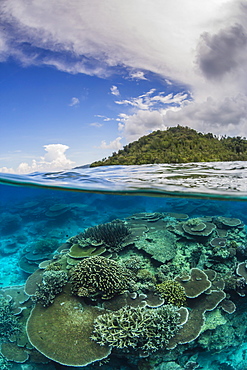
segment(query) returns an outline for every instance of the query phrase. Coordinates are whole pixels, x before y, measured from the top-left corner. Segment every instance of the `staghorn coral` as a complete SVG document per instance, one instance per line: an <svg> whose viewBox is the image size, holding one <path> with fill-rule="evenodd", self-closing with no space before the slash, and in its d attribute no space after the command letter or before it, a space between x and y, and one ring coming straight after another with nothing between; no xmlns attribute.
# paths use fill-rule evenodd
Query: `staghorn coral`
<svg viewBox="0 0 247 370"><path fill-rule="evenodd" d="M90 245L96 246L100 246L104 245L108 250L114 251L118 251L122 249L126 240L131 234L130 228L126 226L125 223L119 220L116 220L111 222L103 224L98 225L93 227L90 227L83 232L69 239L69 242L73 244L77 244L82 247L86 247Z"/></svg>
<svg viewBox="0 0 247 370"><path fill-rule="evenodd" d="M38 286L33 297L32 298L34 302L39 303L43 306L46 307L51 304L54 300L57 294L61 292L63 287L67 282L68 281L68 277L66 272L61 270L55 271L57 270L51 270L49 271L45 271L43 275L42 281Z"/></svg>
<svg viewBox="0 0 247 370"><path fill-rule="evenodd" d="M109 299L118 294L122 293L130 287L133 283L133 276L128 270L120 265L116 262L107 258L100 256L96 256L94 257L89 257L77 264L72 271L70 280L72 287L72 293L79 296L86 297L90 297L99 296L103 299Z"/></svg>
<svg viewBox="0 0 247 370"><path fill-rule="evenodd" d="M160 295L164 299L167 304L171 304L180 307L185 305L186 301L185 289L181 285L179 282L172 280L167 280L157 285L156 288Z"/></svg>
<svg viewBox="0 0 247 370"><path fill-rule="evenodd" d="M136 350L147 352L154 352L161 348L165 348L168 343L170 338L174 336L179 327L180 316L177 308L171 305L167 305L154 309L149 309L140 307L134 308L135 307L126 306L114 312L109 312L102 315L98 316L94 322L94 329L91 338L92 339L101 345L108 345L122 349L128 349L132 348Z"/></svg>

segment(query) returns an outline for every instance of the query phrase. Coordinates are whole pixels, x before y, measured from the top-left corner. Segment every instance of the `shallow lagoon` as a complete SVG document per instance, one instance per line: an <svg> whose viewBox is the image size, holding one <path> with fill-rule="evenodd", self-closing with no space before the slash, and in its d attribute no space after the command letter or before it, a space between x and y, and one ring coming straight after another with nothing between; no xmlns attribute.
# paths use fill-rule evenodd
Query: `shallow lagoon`
<svg viewBox="0 0 247 370"><path fill-rule="evenodd" d="M200 169L189 180L188 173L182 172L187 184L181 180L181 166L173 173L172 188L165 187L159 165L159 186L152 185L153 168L132 171L121 168L121 179L132 178L131 189L122 181L119 187L119 169L102 169L97 172L87 169L61 174L36 174L31 177L3 176L0 188L1 233L0 276L2 307L1 315L2 369L57 369L80 368L83 362L83 369L153 369L157 370L206 369L245 369L247 365L245 260L247 260L247 218L244 185L244 171L238 163L226 174L207 169L211 175L208 182L200 176L200 187L197 182ZM110 288L111 279L106 280L106 288L82 285L84 296L78 296L76 289L72 287L75 267L79 262L85 274L86 260L91 261L90 267L106 258L118 265L116 274L111 275L115 265L108 272L114 283ZM141 319L135 316L138 328L126 325L126 317L116 316L125 306L129 307L130 317L134 310L140 310L141 315L153 315L154 328L143 327L143 332L150 336L149 342L141 333ZM101 347L91 338L97 318L109 312L117 325L109 331L103 325L104 339L96 332L98 340L105 341ZM66 273L67 277L52 297L45 289L47 271ZM181 321L171 321L169 327L157 329L156 313L163 315L166 306L175 308ZM84 327L81 337L73 338L73 326L77 320L76 328ZM124 346L119 337L119 324L124 325L125 343L131 344ZM173 325L177 326L170 335L166 331ZM105 271L97 265L101 278ZM77 316L69 316L76 306ZM57 318L65 317L64 327ZM116 288L122 276L125 283ZM174 183L174 178L179 178L180 187ZM210 184L212 191L207 190L205 184ZM212 181L213 171L218 180ZM104 172L99 182L99 171ZM102 234L97 241L97 232ZM59 311L68 305L68 310ZM105 230L98 226L107 225ZM175 290L178 285L184 289ZM47 320L53 315L54 321ZM93 235L84 234L86 230ZM54 347L49 347L49 340Z"/></svg>

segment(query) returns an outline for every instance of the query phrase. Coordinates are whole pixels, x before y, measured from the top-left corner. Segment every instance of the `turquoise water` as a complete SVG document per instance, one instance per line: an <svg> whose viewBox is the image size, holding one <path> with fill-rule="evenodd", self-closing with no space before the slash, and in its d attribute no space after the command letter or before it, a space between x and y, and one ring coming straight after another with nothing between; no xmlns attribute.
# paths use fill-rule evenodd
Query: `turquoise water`
<svg viewBox="0 0 247 370"><path fill-rule="evenodd" d="M0 313L1 369L115 369L127 370L134 369L174 370L195 369L247 369L246 281L247 271L244 264L247 260L246 163L242 162L175 165L119 166L95 168L79 168L69 172L34 174L23 176L0 174L0 270L1 306ZM146 338L142 338L141 328L142 322L134 329L132 325L122 333L129 345L121 349L119 331L111 328L115 342L110 342L109 330L104 334L108 341L102 346L91 339L94 321L87 322L86 312L94 312L95 318L108 312L115 314L125 306L142 307L141 311L155 316L160 308L173 305L181 318L179 295L185 297L182 306L187 311L188 319L177 324L177 332L172 335L167 343L162 338L164 329L153 328L149 335L154 349L147 350ZM77 263L94 263L95 256L106 260L109 266L115 262L124 288L117 290L115 278L110 270L104 294L100 288L79 297L73 288L73 272ZM45 288L44 273L57 269L67 274L68 279L52 299ZM108 229L99 241L85 239L83 232L101 230L98 225L107 225ZM182 290L178 291L165 291L163 283L168 281L168 285L177 282ZM73 339L73 324L84 328L80 336ZM129 235L121 240L119 226L128 228ZM132 276L133 283L127 286L128 274ZM114 293L110 296L109 291L112 280ZM78 353L92 353L90 361L86 355ZM77 310L79 316L73 316L73 310ZM156 338L160 336L162 341L157 344ZM41 301L39 286L43 288ZM104 277L103 266L99 274ZM123 267L126 275L120 275ZM151 303L154 295L157 303ZM43 305L45 295L47 305ZM135 329L137 334L131 339Z"/></svg>

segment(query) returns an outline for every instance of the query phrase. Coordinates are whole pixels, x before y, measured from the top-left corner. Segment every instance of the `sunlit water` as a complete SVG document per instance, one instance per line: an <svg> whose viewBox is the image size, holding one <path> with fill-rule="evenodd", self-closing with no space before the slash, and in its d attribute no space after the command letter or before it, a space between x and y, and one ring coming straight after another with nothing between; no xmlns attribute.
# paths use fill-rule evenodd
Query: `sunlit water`
<svg viewBox="0 0 247 370"><path fill-rule="evenodd" d="M0 174L0 286L3 290L10 286L18 286L22 289L28 277L38 270L41 262L57 258L62 246L70 238L83 232L88 228L121 219L136 230L136 223L145 229L144 236L138 236L135 246L128 246L115 256L110 257L120 262L136 255L149 263L149 272L155 275L156 284L161 283L167 273L170 280L176 276L175 268L187 269L196 268L203 270L211 269L217 272L219 280L224 280L224 287L214 289L221 289L226 295L225 299L230 300L236 305L236 311L231 314L225 312L219 305L205 313L207 327L205 327L200 335L188 344L178 344L175 349L155 352L142 359L138 352L112 351L107 364L84 365L81 369L117 369L124 370L139 369L170 370L199 369L226 370L230 369L243 370L247 368L247 317L246 313L247 301L245 296L246 289L244 276L237 274L237 266L247 260L247 239L246 235L247 215L247 162L220 162L170 165L114 166L91 168L79 168L68 171L53 173L36 173L26 176ZM141 247L149 242L151 247L163 248L168 239L162 243L162 230L181 228L190 219L205 223L206 218L218 228L209 236L181 235L172 232L177 244L177 254L166 258L155 251L149 252L148 247ZM77 365L70 367L58 364L63 362L49 355L45 348L43 352L49 359L45 365L33 359L29 345L26 343L19 346L29 354L29 359L22 360L22 365L15 359L6 359L6 351L2 350L5 356L0 358L0 369L54 369L81 368ZM225 232L224 245L214 247L212 240L218 237L217 229ZM222 218L226 220L240 220L240 225L228 226L221 223ZM17 343L17 339L0 335L1 342L12 342ZM3 313L0 308L0 329L3 334L6 328L1 322ZM26 325L22 313L17 313L16 318ZM240 278L243 285L241 292L235 289Z"/></svg>

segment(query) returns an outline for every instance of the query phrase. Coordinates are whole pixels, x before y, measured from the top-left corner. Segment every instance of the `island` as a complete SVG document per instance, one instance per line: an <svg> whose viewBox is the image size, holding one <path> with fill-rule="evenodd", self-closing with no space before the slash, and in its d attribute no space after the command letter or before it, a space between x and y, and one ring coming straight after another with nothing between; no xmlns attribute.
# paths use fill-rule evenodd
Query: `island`
<svg viewBox="0 0 247 370"><path fill-rule="evenodd" d="M157 130L147 135L143 136L136 141L130 143L117 152L115 152L110 156L101 160L93 162L90 167L113 165L136 165L149 164L172 163L206 162L229 161L247 161L247 141L245 137L238 136L234 137L225 136L217 136L211 133L202 133L188 127L179 125L175 127L170 127L166 130Z"/></svg>

